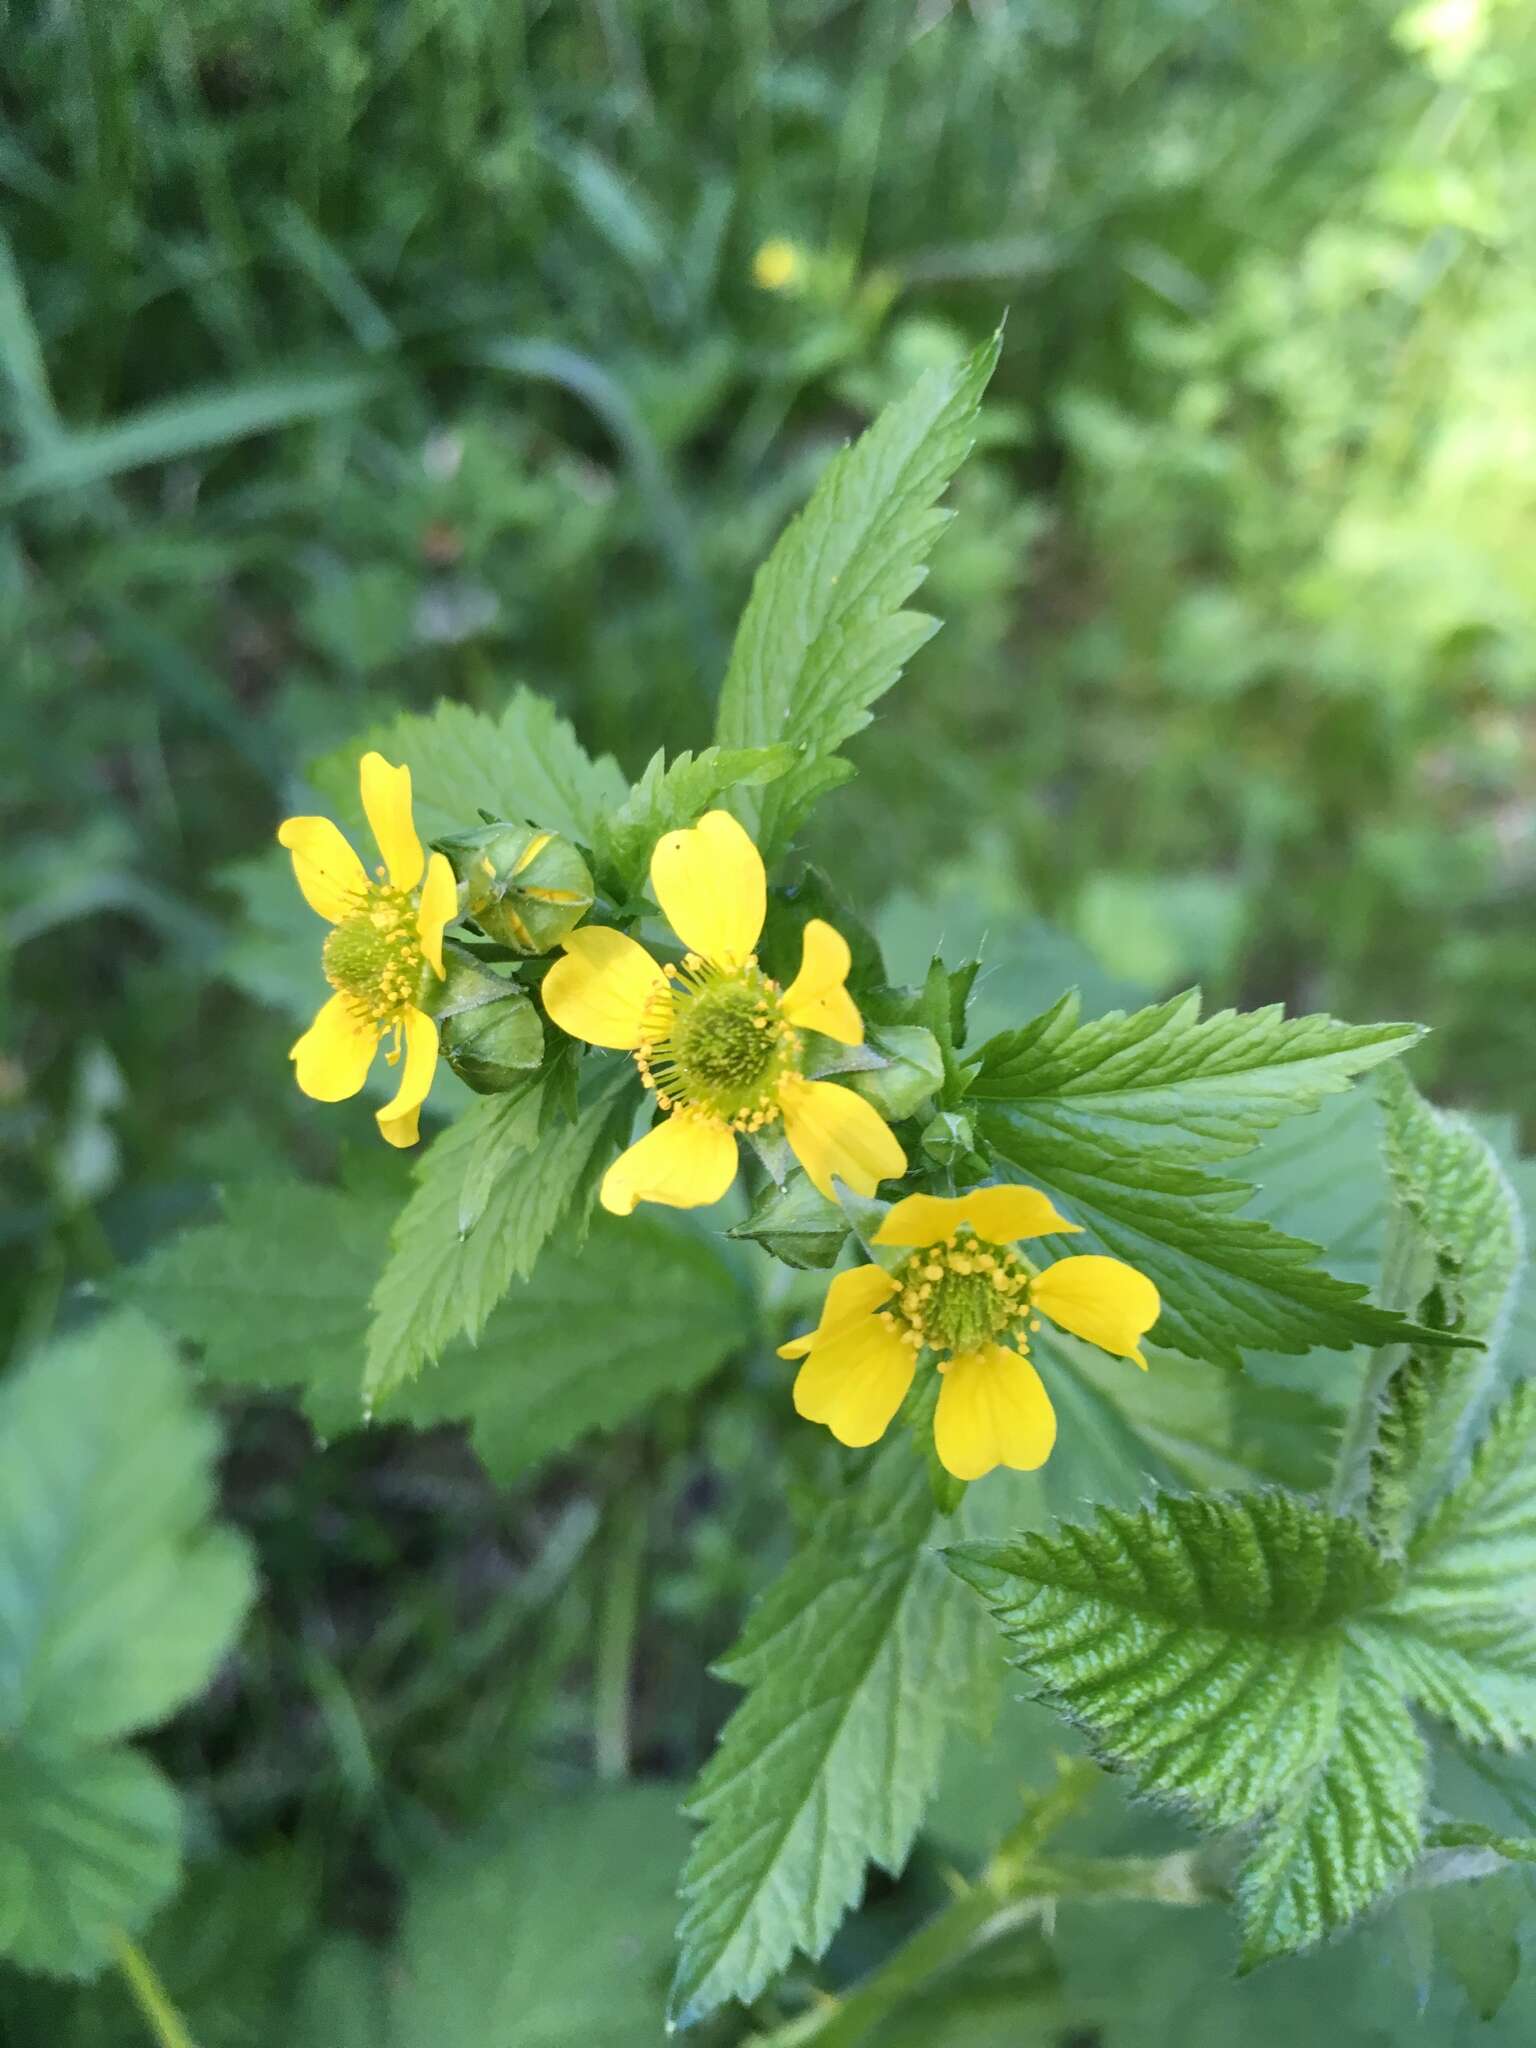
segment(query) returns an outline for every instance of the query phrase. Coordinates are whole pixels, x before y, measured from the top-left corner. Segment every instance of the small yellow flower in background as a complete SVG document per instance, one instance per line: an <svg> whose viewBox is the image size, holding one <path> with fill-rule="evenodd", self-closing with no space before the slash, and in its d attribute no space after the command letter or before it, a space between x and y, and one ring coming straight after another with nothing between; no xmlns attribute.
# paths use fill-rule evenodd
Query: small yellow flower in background
<svg viewBox="0 0 1536 2048"><path fill-rule="evenodd" d="M1049 1395L1028 1354L1028 1335L1040 1318L1146 1369L1139 1342L1161 1311L1154 1283L1126 1263L1096 1254L1064 1258L1036 1273L1011 1247L1018 1239L1078 1230L1036 1189L996 1185L953 1198L913 1195L893 1206L874 1238L876 1245L911 1248L893 1272L869 1263L833 1277L816 1331L781 1347L779 1356L804 1360L794 1386L795 1409L852 1447L866 1446L881 1438L908 1393L923 1348L934 1351L942 1378L934 1423L935 1449L946 1470L961 1480L976 1480L1000 1465L1030 1471L1046 1462L1055 1441L1056 1421Z"/></svg>
<svg viewBox="0 0 1536 2048"><path fill-rule="evenodd" d="M762 289L777 292L787 292L799 289L805 281L807 270L805 255L799 245L787 238L774 237L761 244L755 254L752 265L754 282Z"/></svg>
<svg viewBox="0 0 1536 2048"><path fill-rule="evenodd" d="M338 827L326 817L292 817L279 826L278 840L291 854L298 884L309 906L332 924L322 954L324 973L334 992L291 1051L299 1088L316 1101L340 1101L359 1093L381 1041L392 1034L388 1063L405 1061L396 1097L376 1114L382 1136L398 1148L418 1142L420 1106L429 1092L439 1053L438 1026L421 1005L444 975L443 934L457 913L458 889L451 866L440 852L427 859L413 824L410 768L393 766L373 752L360 761L361 800L383 860L373 880Z"/></svg>
<svg viewBox="0 0 1536 2048"><path fill-rule="evenodd" d="M731 814L717 810L657 841L650 867L652 893L687 952L680 966L662 966L637 942L613 928L583 926L563 939L566 955L548 973L541 989L547 1013L562 1030L590 1044L629 1051L664 1116L607 1171L599 1198L612 1214L630 1214L640 1200L683 1208L707 1205L724 1196L738 1168L736 1136L782 1123L788 1143L815 1186L830 1197L834 1175L865 1196L882 1180L906 1171L903 1150L873 1106L844 1086L802 1077L803 1030L813 1030L853 1046L863 1041L863 1021L844 984L851 963L848 945L830 925L814 919L805 926L801 970L786 990L762 973L755 952L767 912L764 862L748 834Z"/></svg>

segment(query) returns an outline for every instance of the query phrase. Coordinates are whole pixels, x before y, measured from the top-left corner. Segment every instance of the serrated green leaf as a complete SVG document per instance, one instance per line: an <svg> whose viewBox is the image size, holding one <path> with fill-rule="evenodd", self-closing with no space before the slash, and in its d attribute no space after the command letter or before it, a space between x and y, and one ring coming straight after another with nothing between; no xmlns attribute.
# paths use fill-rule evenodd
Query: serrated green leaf
<svg viewBox="0 0 1536 2048"><path fill-rule="evenodd" d="M513 692L498 719L446 700L428 714L403 713L313 764L310 778L335 815L359 834L365 831L358 789L358 761L370 747L412 770L414 821L423 841L478 823L481 809L508 820L527 820L590 846L602 818L625 803L628 785L611 757L589 758L569 725L543 696L521 687Z"/></svg>
<svg viewBox="0 0 1536 2048"><path fill-rule="evenodd" d="M1063 1212L1082 1227L1082 1233L1053 1247L1061 1254L1101 1249L1136 1266L1157 1284L1164 1304L1152 1341L1198 1359L1239 1368L1245 1349L1297 1355L1316 1347L1343 1351L1360 1342L1381 1343L1415 1333L1417 1326L1371 1303L1364 1285L1338 1279L1318 1264L1322 1248L1278 1231L1257 1217L1238 1213L1254 1196L1251 1184L1208 1174L1163 1155L1018 1130L1006 1104L981 1106L976 1119L979 1134L1011 1173L1057 1197Z"/></svg>
<svg viewBox="0 0 1536 2048"><path fill-rule="evenodd" d="M552 1245L529 1283L515 1286L492 1314L476 1348L456 1347L435 1372L401 1389L389 1410L392 1418L419 1423L463 1418L488 1472L503 1484L592 1431L614 1429L667 1392L685 1391L700 1383L745 1342L751 1328L751 1301L710 1242L668 1219L642 1216L620 1220L599 1214L581 1250Z"/></svg>
<svg viewBox="0 0 1536 2048"><path fill-rule="evenodd" d="M869 1861L893 1873L905 1863L938 1769L948 1728L978 1715L985 1670L965 1602L929 1545L938 1523L924 1467L904 1432L895 1434L862 1474L857 1492L829 1507L807 1545L754 1608L740 1642L719 1667L722 1675L749 1689L699 1780L688 1810L705 1823L684 1873L681 1958L669 2008L675 2025L695 2021L728 1999L752 2000L797 1950L818 1957L861 1890Z"/></svg>
<svg viewBox="0 0 1536 2048"><path fill-rule="evenodd" d="M108 1959L113 1929L140 1927L174 1886L179 1866L179 1813L174 1794L152 1767L118 1741L163 1719L206 1684L230 1643L252 1595L252 1576L245 1544L231 1532L210 1525L215 1441L211 1423L191 1406L179 1364L164 1341L138 1316L125 1313L45 1352L0 1387L0 1949L28 1967L89 1976Z"/></svg>
<svg viewBox="0 0 1536 2048"><path fill-rule="evenodd" d="M653 846L664 833L690 826L735 787L760 787L786 772L794 759L792 749L781 744L741 748L708 747L696 755L684 751L668 763L659 749L618 809L598 820L593 843L604 874L622 902L644 883Z"/></svg>
<svg viewBox="0 0 1536 2048"><path fill-rule="evenodd" d="M1420 1854L1426 1785L1425 1748L1399 1695L1364 1663L1354 1660L1328 1749L1305 1773L1268 1824L1240 1874L1237 1898L1243 1926L1242 1965L1246 1969L1309 1946L1347 1925L1398 1886Z"/></svg>
<svg viewBox="0 0 1536 2048"><path fill-rule="evenodd" d="M995 1036L983 1047L971 1094L1008 1105L1012 1127L1024 1144L1035 1129L1049 1139L1076 1138L1158 1150L1187 1162L1226 1159L1248 1152L1264 1132L1347 1088L1358 1074L1409 1049L1422 1034L1420 1026L1397 1024L1354 1026L1320 1015L1287 1019L1280 1005L1249 1012L1224 1011L1200 1020L1201 992L1193 990L1132 1014L1118 1010L1083 1024L1075 990L1024 1027Z"/></svg>
<svg viewBox="0 0 1536 2048"><path fill-rule="evenodd" d="M369 1296L384 1263L398 1204L386 1194L344 1195L333 1189L289 1181L235 1183L223 1193L223 1220L188 1231L167 1242L114 1283L114 1292L198 1347L202 1374L227 1385L296 1390L321 1437L358 1426L362 1419L362 1374Z"/></svg>
<svg viewBox="0 0 1536 2048"><path fill-rule="evenodd" d="M1536 1741L1536 1614L1528 1590L1536 1579L1536 1491L1531 1477L1536 1458L1536 1380L1523 1382L1497 1412L1468 1473L1409 1541L1407 1582L1371 1627L1372 1641L1404 1689L1468 1740L1511 1748Z"/></svg>
<svg viewBox="0 0 1536 2048"><path fill-rule="evenodd" d="M56 1746L40 1735L13 1748L0 1742L0 1953L23 1968L63 1977L89 1976L111 1957L114 1937L122 1928L140 1928L173 1893L180 1878L182 1817L176 1792L152 1763L128 1747Z"/></svg>
<svg viewBox="0 0 1536 2048"><path fill-rule="evenodd" d="M787 742L797 751L795 765L755 804L742 807L771 866L817 798L852 772L836 750L869 722L869 706L896 680L905 664L936 628L935 620L900 608L922 580L926 558L949 516L935 504L971 447L979 404L998 357L998 336L957 367L932 370L829 465L809 503L786 530L758 574L736 637L719 707L717 738L724 747L749 748Z"/></svg>
<svg viewBox="0 0 1536 2048"><path fill-rule="evenodd" d="M629 1114L630 1094L623 1086L631 1072L626 1063L603 1069L576 1120L540 1131L540 1093L484 1099L434 1142L416 1169L416 1189L394 1226L391 1255L375 1286L367 1345L365 1396L376 1401L409 1378L459 1334L474 1339L515 1277L527 1278L545 1244L557 1230L579 1243L608 1143L617 1136L617 1119ZM476 1190L468 1228L463 1205L468 1181Z"/></svg>
<svg viewBox="0 0 1536 2048"><path fill-rule="evenodd" d="M1133 1771L1141 1790L1186 1809L1207 1828L1260 1824L1239 1890L1248 1963L1309 1943L1340 1927L1393 1887L1418 1856L1426 1787L1423 1749L1399 1693L1376 1671L1355 1630L1399 1585L1402 1571L1375 1550L1358 1524L1279 1492L1238 1496L1166 1497L1133 1514L1111 1508L1057 1536L960 1545L946 1553L954 1569L987 1597L1034 1695L1078 1723L1110 1766Z"/></svg>

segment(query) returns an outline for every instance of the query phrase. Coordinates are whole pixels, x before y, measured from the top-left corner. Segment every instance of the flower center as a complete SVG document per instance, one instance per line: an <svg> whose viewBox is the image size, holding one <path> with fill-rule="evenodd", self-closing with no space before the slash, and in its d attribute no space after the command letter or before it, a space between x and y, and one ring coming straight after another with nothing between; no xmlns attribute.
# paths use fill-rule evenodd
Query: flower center
<svg viewBox="0 0 1536 2048"><path fill-rule="evenodd" d="M916 1250L897 1268L893 1276L901 1290L881 1313L893 1319L907 1343L951 1354L969 1353L991 1342L1004 1341L1022 1353L1027 1349L1029 1270L1014 1251L978 1239L964 1225L945 1242Z"/></svg>
<svg viewBox="0 0 1536 2048"><path fill-rule="evenodd" d="M740 968L720 969L689 953L680 967L668 967L669 985L656 994L647 1013L644 1039L634 1055L639 1071L663 1110L693 1109L743 1131L759 1130L779 1117L778 1084L784 1074L797 1072L801 1039L781 1014L779 986L761 972L754 956Z"/></svg>
<svg viewBox="0 0 1536 2048"><path fill-rule="evenodd" d="M382 1026L393 1023L404 1009L419 1002L427 966L419 944L416 905L409 893L371 883L353 913L332 928L322 948L325 977L359 1019Z"/></svg>

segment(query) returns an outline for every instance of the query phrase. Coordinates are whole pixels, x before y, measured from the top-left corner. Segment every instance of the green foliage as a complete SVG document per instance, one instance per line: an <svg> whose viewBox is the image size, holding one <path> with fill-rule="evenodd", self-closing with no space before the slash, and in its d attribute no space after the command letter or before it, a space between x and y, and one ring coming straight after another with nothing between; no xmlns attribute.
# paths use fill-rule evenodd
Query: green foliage
<svg viewBox="0 0 1536 2048"><path fill-rule="evenodd" d="M690 1391L742 1346L751 1332L750 1303L738 1279L705 1239L665 1220L637 1216L621 1221L599 1214L583 1247L551 1246L528 1282L512 1290L492 1313L474 1349L456 1345L435 1371L402 1388L389 1405L390 1418L421 1423L463 1418L487 1471L504 1484L595 1430L610 1430L641 1414L665 1393Z"/></svg>
<svg viewBox="0 0 1536 2048"><path fill-rule="evenodd" d="M761 1599L735 1648L718 1666L721 1675L748 1688L688 1802L688 1811L704 1822L683 1879L682 1953L669 2007L675 2025L699 2019L729 1998L754 1999L797 1949L820 1956L862 1887L868 1862L898 1873L910 1850L951 1728L988 1711L996 1680L931 1544L937 1521L926 1469L903 1434L873 1459L855 1491L825 1508L803 1549Z"/></svg>
<svg viewBox="0 0 1536 2048"><path fill-rule="evenodd" d="M1098 1752L1156 1796L1183 1806L1209 1828L1264 1823L1244 1863L1237 1893L1248 1965L1308 1944L1345 1925L1404 1876L1417 1857L1426 1787L1423 1751L1401 1698L1354 1643L1349 1626L1391 1597L1399 1577L1353 1521L1329 1517L1292 1495L1168 1497L1134 1515L1111 1509L1055 1538L963 1545L947 1553L954 1568L988 1598L1036 1693L1085 1726Z"/></svg>
<svg viewBox="0 0 1536 2048"><path fill-rule="evenodd" d="M545 1127L541 1089L482 1100L436 1141L416 1169L416 1189L392 1229L392 1251L373 1292L365 1380L366 1396L375 1401L409 1378L460 1333L474 1339L514 1278L529 1276L543 1247L556 1233L579 1243L606 1151L632 1104L619 1074L607 1072L574 1122Z"/></svg>
<svg viewBox="0 0 1536 2048"><path fill-rule="evenodd" d="M973 444L980 401L998 359L1000 334L956 368L930 371L910 394L888 407L856 445L829 463L814 494L758 573L738 630L720 699L716 734L724 747L752 749L791 739L799 758L753 808L756 834L766 859L784 850L815 800L851 773L837 749L869 723L869 706L895 682L905 665L937 628L935 619L900 609L924 577L923 563L949 516L934 506Z"/></svg>
<svg viewBox="0 0 1536 2048"><path fill-rule="evenodd" d="M224 1193L222 1219L171 1238L123 1278L116 1291L197 1348L201 1372L219 1383L275 1390L295 1389L321 1437L358 1425L361 1418L363 1355L369 1296L387 1253L393 1205L385 1195L260 1180L234 1183Z"/></svg>
<svg viewBox="0 0 1536 2048"><path fill-rule="evenodd" d="M783 744L748 748L707 747L696 754L684 752L667 762L663 750L658 750L623 803L597 820L595 844L603 874L612 880L620 903L644 884L652 851L661 835L692 824L736 787L759 787L786 773L793 760L793 749Z"/></svg>
<svg viewBox="0 0 1536 2048"><path fill-rule="evenodd" d="M482 810L510 821L529 821L585 844L593 843L602 818L625 801L625 780L607 755L593 761L547 699L527 689L517 689L494 718L453 702L442 702L428 715L406 714L372 730L315 765L311 775L331 811L361 830L362 818L357 779L357 760L370 748L411 766L415 820L424 841L477 823Z"/></svg>
<svg viewBox="0 0 1536 2048"><path fill-rule="evenodd" d="M0 1792L0 1951L27 1967L67 1976L90 1976L109 1960L116 1931L138 1929L173 1890L179 1873L181 1820L177 1796L156 1768L124 1741L163 1720L205 1685L239 1627L254 1586L244 1543L210 1523L214 1431L188 1401L180 1370L163 1342L138 1318L124 1315L40 1355L0 1391Z"/></svg>
<svg viewBox="0 0 1536 2048"><path fill-rule="evenodd" d="M1322 1015L1287 1019L1280 1005L1249 1012L1222 1011L1201 1021L1199 990L1133 1013L1115 1012L1080 1023L1080 998L1072 990L1035 1020L984 1045L970 1094L999 1104L999 1116L1026 1150L1032 1135L1157 1150L1186 1162L1231 1158L1251 1149L1261 1134L1346 1088L1360 1073L1410 1049L1423 1033L1416 1025L1351 1026Z"/></svg>

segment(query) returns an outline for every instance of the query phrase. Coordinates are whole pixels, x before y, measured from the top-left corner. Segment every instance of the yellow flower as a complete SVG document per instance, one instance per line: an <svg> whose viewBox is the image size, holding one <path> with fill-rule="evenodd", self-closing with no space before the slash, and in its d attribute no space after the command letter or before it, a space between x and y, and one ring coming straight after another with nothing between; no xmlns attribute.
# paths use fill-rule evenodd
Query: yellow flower
<svg viewBox="0 0 1536 2048"><path fill-rule="evenodd" d="M833 1277L816 1331L781 1347L780 1357L805 1359L794 1386L795 1409L853 1447L878 1441L904 1401L924 1349L933 1352L942 1377L934 1423L935 1447L945 1469L964 1481L982 1477L999 1465L1034 1471L1047 1460L1056 1438L1055 1414L1044 1384L1028 1356L1028 1334L1043 1314L1059 1327L1145 1369L1140 1340L1160 1314L1160 1298L1153 1283L1131 1266L1104 1256L1069 1256L1036 1273L1011 1246L1021 1238L1075 1231L1040 1191L996 1185L953 1198L914 1194L890 1209L873 1242L909 1250L893 1271L868 1263Z"/></svg>
<svg viewBox="0 0 1536 2048"><path fill-rule="evenodd" d="M761 289L778 292L795 291L804 283L807 268L804 254L800 246L788 238L774 237L762 243L755 253L753 261L753 279Z"/></svg>
<svg viewBox="0 0 1536 2048"><path fill-rule="evenodd" d="M865 1196L884 1178L905 1172L905 1154L873 1106L844 1086L803 1078L803 1030L814 1030L851 1046L863 1042L863 1022L845 987L850 949L834 928L814 918L805 925L800 972L786 990L762 973L755 952L766 914L766 876L759 852L741 825L727 812L713 811L692 828L664 835L654 848L650 872L653 895L687 951L680 966L662 966L636 941L613 928L584 926L564 938L565 956L549 971L541 989L548 1014L563 1031L590 1044L629 1051L664 1116L608 1169L599 1198L612 1214L630 1214L640 1200L687 1208L718 1201L736 1176L738 1132L755 1132L782 1121L789 1145L819 1191L831 1197L834 1175Z"/></svg>
<svg viewBox="0 0 1536 2048"><path fill-rule="evenodd" d="M292 817L279 826L278 840L291 854L298 884L308 904L332 925L322 954L325 976L334 992L291 1051L299 1087L312 1099L330 1102L350 1098L361 1089L381 1040L393 1033L389 1064L405 1059L397 1094L377 1116L380 1132L391 1145L409 1147L418 1139L420 1106L429 1092L438 1057L438 1027L424 1007L434 981L444 979L443 934L457 913L457 884L449 861L435 851L428 862L413 824L410 768L393 766L373 752L360 761L361 799L383 861L373 880L335 823L324 817Z"/></svg>

